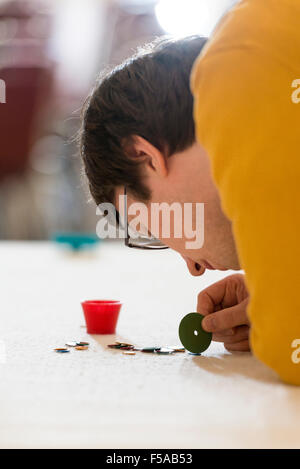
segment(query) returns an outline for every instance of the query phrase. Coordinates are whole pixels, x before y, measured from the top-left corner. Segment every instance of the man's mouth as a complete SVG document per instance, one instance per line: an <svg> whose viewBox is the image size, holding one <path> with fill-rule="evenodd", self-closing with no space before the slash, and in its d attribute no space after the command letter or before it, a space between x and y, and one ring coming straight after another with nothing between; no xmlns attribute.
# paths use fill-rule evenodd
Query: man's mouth
<svg viewBox="0 0 300 469"><path fill-rule="evenodd" d="M216 270L213 266L206 261L201 261L201 264L207 269L212 270Z"/></svg>

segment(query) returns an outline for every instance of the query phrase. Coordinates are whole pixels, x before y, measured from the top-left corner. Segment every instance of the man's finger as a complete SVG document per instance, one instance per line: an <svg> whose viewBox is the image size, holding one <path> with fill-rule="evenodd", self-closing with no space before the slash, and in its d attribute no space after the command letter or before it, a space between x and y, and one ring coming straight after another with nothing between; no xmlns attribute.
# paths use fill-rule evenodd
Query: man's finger
<svg viewBox="0 0 300 469"><path fill-rule="evenodd" d="M202 322L203 329L209 332L219 332L224 330L233 328L237 326L245 325L249 325L249 323L246 312L247 300L245 300L239 304L235 306L218 311L210 314L205 317Z"/></svg>
<svg viewBox="0 0 300 469"><path fill-rule="evenodd" d="M244 282L244 276L241 274L233 274L211 285L199 293L198 297L197 306L197 312L203 315L206 315L218 310L219 309L223 309L226 307L230 307L240 302L238 297L240 291L244 292L245 287ZM245 297L246 293L244 293Z"/></svg>
<svg viewBox="0 0 300 469"><path fill-rule="evenodd" d="M244 352L251 351L249 340L247 340L233 344L224 344L225 348L229 351L239 351Z"/></svg>
<svg viewBox="0 0 300 469"><path fill-rule="evenodd" d="M212 313L216 311L216 307L222 302L226 289L226 285L227 277L221 281L219 281L211 285L204 290L199 293L198 298L197 306L197 310L200 314L205 315Z"/></svg>
<svg viewBox="0 0 300 469"><path fill-rule="evenodd" d="M222 331L218 331L218 332L213 334L213 339L214 341L214 336L218 336L217 335L221 337L225 337L232 336L236 333L234 329L232 328L233 329L229 329Z"/></svg>
<svg viewBox="0 0 300 469"><path fill-rule="evenodd" d="M222 342L228 344L238 343L247 339L248 341L250 328L247 326L240 326L235 329L233 335L225 335L222 333L217 333L213 334L212 340L218 342Z"/></svg>

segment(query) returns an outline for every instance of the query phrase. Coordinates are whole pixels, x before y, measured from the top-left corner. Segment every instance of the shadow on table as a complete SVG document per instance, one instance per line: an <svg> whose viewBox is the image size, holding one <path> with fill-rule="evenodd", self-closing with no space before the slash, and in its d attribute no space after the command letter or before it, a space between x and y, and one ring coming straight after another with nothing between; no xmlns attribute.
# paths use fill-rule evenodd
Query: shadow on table
<svg viewBox="0 0 300 469"><path fill-rule="evenodd" d="M231 354L225 353L216 357L214 356L196 356L192 358L195 365L208 372L219 375L232 377L232 375L243 376L255 380L271 384L279 384L281 383L276 373L259 361L248 352L235 352Z"/></svg>
<svg viewBox="0 0 300 469"><path fill-rule="evenodd" d="M270 384L279 384L281 383L276 373L259 361L249 353L245 352L238 352L230 353L226 352L218 354L218 356L210 356L204 355L192 357L192 360L195 365L205 371L218 375L232 377L233 375L238 376L243 376L258 381ZM112 344L116 341L127 343L132 343L132 340L116 334L110 335L90 335L99 345L115 354L115 350L107 348L107 344Z"/></svg>
<svg viewBox="0 0 300 469"><path fill-rule="evenodd" d="M104 348L106 349L109 344L113 344L117 341L127 343L132 343L132 341L117 334L106 334L104 335L91 335L92 338L100 345ZM114 353L114 349L107 349L110 350Z"/></svg>

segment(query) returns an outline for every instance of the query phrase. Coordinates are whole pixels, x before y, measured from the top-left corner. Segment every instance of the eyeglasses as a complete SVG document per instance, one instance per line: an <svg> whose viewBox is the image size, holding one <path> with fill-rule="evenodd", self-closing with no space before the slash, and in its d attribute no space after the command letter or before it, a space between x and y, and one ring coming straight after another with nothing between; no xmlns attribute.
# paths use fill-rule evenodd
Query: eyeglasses
<svg viewBox="0 0 300 469"><path fill-rule="evenodd" d="M130 238L129 231L128 221L127 204L127 199L126 186L124 189L124 213L125 235L125 245L131 248L144 249L153 249L151 250L167 249L169 246L164 245L161 241L154 237L145 236L138 233L136 233L135 237Z"/></svg>

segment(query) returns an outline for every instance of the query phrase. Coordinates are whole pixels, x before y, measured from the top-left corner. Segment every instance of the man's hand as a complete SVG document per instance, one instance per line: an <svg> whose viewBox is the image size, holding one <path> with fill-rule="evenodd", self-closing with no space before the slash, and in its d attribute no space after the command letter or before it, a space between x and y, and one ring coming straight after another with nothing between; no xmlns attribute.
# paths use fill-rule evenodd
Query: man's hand
<svg viewBox="0 0 300 469"><path fill-rule="evenodd" d="M207 288L199 293L198 297L197 312L205 316L202 323L203 329L213 333L213 340L224 343L225 348L230 351L250 351L249 338L250 323L247 317L246 309L249 299L249 295L245 284L244 275L239 274L235 274L225 278L222 280L211 285Z"/></svg>

